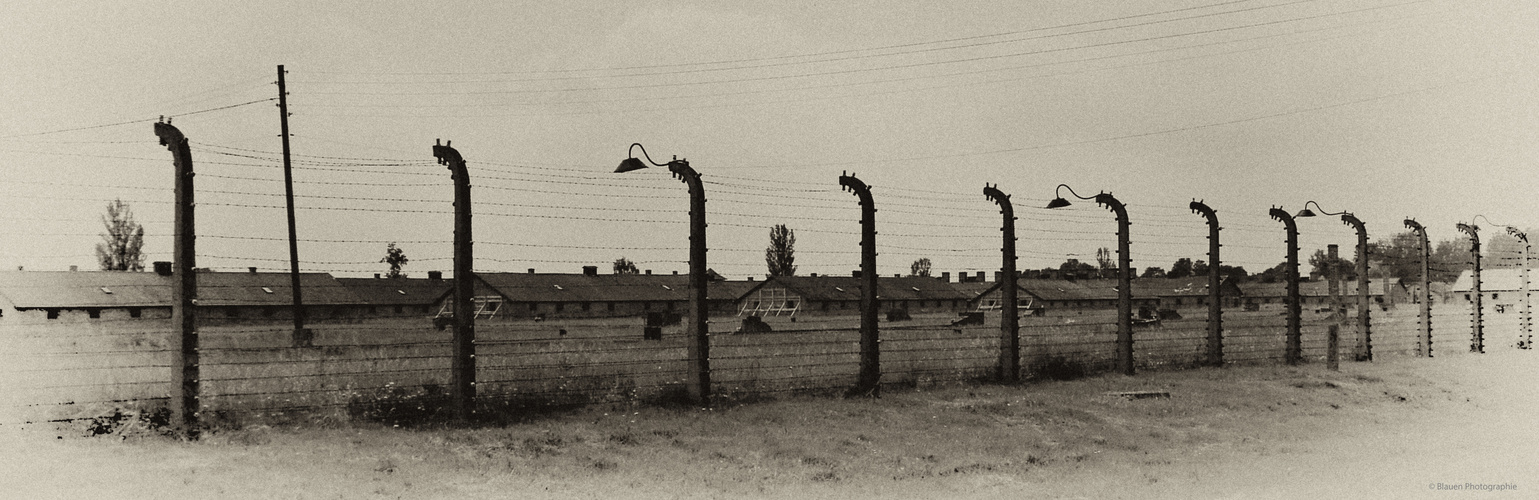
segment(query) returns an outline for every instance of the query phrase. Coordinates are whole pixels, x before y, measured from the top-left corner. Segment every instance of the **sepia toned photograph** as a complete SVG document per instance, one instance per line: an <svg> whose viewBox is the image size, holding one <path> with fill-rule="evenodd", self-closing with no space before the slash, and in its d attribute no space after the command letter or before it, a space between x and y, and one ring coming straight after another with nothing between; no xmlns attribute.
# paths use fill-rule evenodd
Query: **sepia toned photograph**
<svg viewBox="0 0 1539 500"><path fill-rule="evenodd" d="M1539 497L1539 350L1534 350L1530 235L1539 225L1539 4L1517 0L1149 0L645 2L160 2L11 0L0 6L0 395L0 498L35 499L822 499L1510 499Z"/></svg>

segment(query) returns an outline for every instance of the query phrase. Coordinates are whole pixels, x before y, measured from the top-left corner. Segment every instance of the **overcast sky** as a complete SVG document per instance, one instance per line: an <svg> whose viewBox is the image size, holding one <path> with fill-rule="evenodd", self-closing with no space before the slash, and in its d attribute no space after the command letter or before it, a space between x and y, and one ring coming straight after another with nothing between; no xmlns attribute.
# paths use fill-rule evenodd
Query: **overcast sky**
<svg viewBox="0 0 1539 500"><path fill-rule="evenodd" d="M762 275L770 225L796 229L799 273L845 274L859 266L858 204L837 182L845 170L874 187L881 274L907 274L911 261L930 257L937 272L997 271L1000 215L981 192L987 182L1014 196L1022 269L1056 266L1068 257L1094 262L1097 247L1117 247L1113 215L1089 202L1051 211L1042 209L1061 182L1085 196L1108 190L1129 207L1136 269L1206 256L1205 222L1186 207L1195 197L1215 208L1223 224L1224 262L1258 272L1284 259L1283 225L1266 215L1273 205L1294 213L1312 199L1326 210L1355 212L1375 240L1402 231L1406 216L1425 223L1434 240L1455 238L1461 220L1538 227L1539 5L1518 0L1268 0L928 2L353 2L316 6L314 2L10 2L0 11L0 192L0 267L34 270L96 269L93 252L107 200L123 198L146 226L148 261L171 259L171 162L150 125L164 114L192 140L197 177L199 267L288 269L275 66L287 65L302 268L348 276L381 272L385 245L394 240L407 252L409 275L451 269L452 183L430 152L435 139L451 140L468 162L474 186L477 271L574 272L624 256L657 273L687 270L687 189L663 169L611 174L633 141L645 144L653 159L686 158L707 182L710 266L731 278ZM1334 217L1300 219L1303 254L1336 242L1350 258L1354 232Z"/></svg>

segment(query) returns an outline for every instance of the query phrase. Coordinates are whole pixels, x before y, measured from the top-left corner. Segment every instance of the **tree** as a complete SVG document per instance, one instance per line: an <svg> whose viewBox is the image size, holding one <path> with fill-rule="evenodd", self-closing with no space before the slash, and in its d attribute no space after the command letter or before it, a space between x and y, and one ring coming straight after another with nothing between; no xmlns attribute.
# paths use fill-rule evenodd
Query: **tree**
<svg viewBox="0 0 1539 500"><path fill-rule="evenodd" d="M1381 272L1386 273L1391 277L1407 280L1420 280L1420 246L1419 239L1414 232L1402 232L1393 235L1387 241L1382 240L1371 243L1373 247L1371 254L1379 257L1381 261Z"/></svg>
<svg viewBox="0 0 1539 500"><path fill-rule="evenodd" d="M1166 277L1166 271L1160 267L1147 267L1141 276L1143 278L1162 278Z"/></svg>
<svg viewBox="0 0 1539 500"><path fill-rule="evenodd" d="M613 262L613 274L638 274L639 270L635 263L622 256Z"/></svg>
<svg viewBox="0 0 1539 500"><path fill-rule="evenodd" d="M1096 256L1098 268L1101 276L1108 276L1110 270L1115 268L1115 264L1112 258L1112 252L1106 247L1102 247L1097 250Z"/></svg>
<svg viewBox="0 0 1539 500"><path fill-rule="evenodd" d="M1430 260L1430 272L1432 281L1451 282L1455 280L1461 272L1473 266L1468 238L1458 238L1440 241L1434 245Z"/></svg>
<svg viewBox="0 0 1539 500"><path fill-rule="evenodd" d="M795 240L794 231L789 229L783 224L772 226L770 233L770 242L765 251L765 256L769 276L793 276L796 269L794 262L794 248Z"/></svg>
<svg viewBox="0 0 1539 500"><path fill-rule="evenodd" d="M1382 260L1381 269L1392 277L1418 283L1421 278L1421 253L1419 239L1414 232L1402 232L1394 235L1386 241L1383 240L1371 243L1370 254ZM1435 242L1429 260L1430 280L1440 282L1450 282L1456 279L1459 274L1470 267L1469 240L1463 237Z"/></svg>
<svg viewBox="0 0 1539 500"><path fill-rule="evenodd" d="M403 266L409 262L403 250L397 247L395 241L387 244L386 256L379 261L388 264L390 268L386 276L390 278L405 277L401 270Z"/></svg>
<svg viewBox="0 0 1539 500"><path fill-rule="evenodd" d="M1185 278L1193 275L1193 264L1191 259L1187 258L1179 258L1172 266L1171 270L1165 274L1167 278Z"/></svg>
<svg viewBox="0 0 1539 500"><path fill-rule="evenodd" d="M1097 269L1093 266L1087 263L1081 262L1076 259L1068 259L1059 266L1059 271L1064 279L1074 279L1082 277L1091 277L1096 273Z"/></svg>
<svg viewBox="0 0 1539 500"><path fill-rule="evenodd" d="M1328 266L1332 263L1326 251L1317 249L1315 253L1309 258L1308 262L1312 270L1311 274L1317 274L1321 276L1330 277ZM1334 262L1339 273L1338 279L1347 280L1353 280L1357 278L1355 267L1355 262L1337 257Z"/></svg>
<svg viewBox="0 0 1539 500"><path fill-rule="evenodd" d="M1203 260L1196 260L1192 266L1192 276L1208 276L1211 267Z"/></svg>
<svg viewBox="0 0 1539 500"><path fill-rule="evenodd" d="M1257 275L1261 283L1273 283L1286 281L1288 269L1286 260L1277 265L1262 272Z"/></svg>
<svg viewBox="0 0 1539 500"><path fill-rule="evenodd" d="M1246 281L1249 277L1249 273L1241 266L1236 266L1220 265L1218 269L1221 277L1225 277L1236 282L1241 282Z"/></svg>
<svg viewBox="0 0 1539 500"><path fill-rule="evenodd" d="M1520 240L1507 232L1504 227L1496 226L1487 226L1492 230L1489 234L1488 239L1483 246L1486 252L1482 262L1483 268L1521 268L1524 243Z"/></svg>
<svg viewBox="0 0 1539 500"><path fill-rule="evenodd" d="M107 205L107 212L102 219L106 232L101 235L104 242L96 245L96 252L102 271L144 271L142 247L144 232L142 226L135 221L131 209L118 198Z"/></svg>
<svg viewBox="0 0 1539 500"><path fill-rule="evenodd" d="M931 261L927 258L921 258L911 263L911 276L927 277L931 276Z"/></svg>

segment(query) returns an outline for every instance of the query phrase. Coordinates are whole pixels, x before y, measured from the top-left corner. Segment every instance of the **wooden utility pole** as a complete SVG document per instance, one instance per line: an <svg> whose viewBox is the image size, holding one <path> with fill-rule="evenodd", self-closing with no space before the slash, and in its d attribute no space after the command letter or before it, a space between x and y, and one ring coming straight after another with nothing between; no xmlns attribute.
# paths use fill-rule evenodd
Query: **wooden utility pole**
<svg viewBox="0 0 1539 500"><path fill-rule="evenodd" d="M302 298L298 256L296 222L293 181L290 152L290 137L288 121L289 113L287 109L285 76L286 72L283 65L277 65L278 80L281 138L287 212L288 236L291 270L291 287L292 293L294 330L292 334L292 345L296 347L309 347L312 342L311 332L305 328L306 316Z"/></svg>
<svg viewBox="0 0 1539 500"><path fill-rule="evenodd" d="M840 175L840 185L857 196L862 210L861 229L861 278L862 288L860 304L861 310L861 350L860 367L857 383L850 393L860 395L879 396L881 370L880 365L878 318L879 304L877 291L875 210L869 186L852 175Z"/></svg>
<svg viewBox="0 0 1539 500"><path fill-rule="evenodd" d="M171 402L172 424L180 435L190 440L199 438L200 384L199 346L196 322L197 281L195 271L194 175L189 142L182 133L168 122L154 124L154 130L160 141L172 154L175 171L174 210L173 285L172 289L173 357L172 367L179 370L178 380L173 386Z"/></svg>

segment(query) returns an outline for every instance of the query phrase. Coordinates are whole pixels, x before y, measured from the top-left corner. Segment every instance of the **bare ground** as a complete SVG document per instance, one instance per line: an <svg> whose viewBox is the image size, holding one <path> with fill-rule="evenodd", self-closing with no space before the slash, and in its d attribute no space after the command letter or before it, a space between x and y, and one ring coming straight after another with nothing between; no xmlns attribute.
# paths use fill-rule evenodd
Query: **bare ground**
<svg viewBox="0 0 1539 500"><path fill-rule="evenodd" d="M510 426L472 429L400 428L363 423L328 423L218 431L193 444L142 433L88 439L80 428L0 429L0 496L19 498L829 498L1455 498L1462 497L1539 498L1539 434L1532 421L1539 404L1539 352L1508 350L1482 355L1452 353L1435 359L1398 358L1369 363L1346 362L1339 373L1319 367L1251 366L1099 376L1076 381L891 390L877 400L799 397L711 409L601 406L533 418ZM1107 391L1168 391L1172 397L1128 400ZM1470 484L1514 485L1517 489L1493 492L1439 489Z"/></svg>

